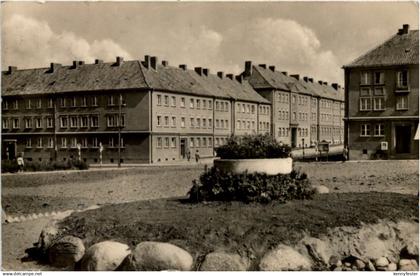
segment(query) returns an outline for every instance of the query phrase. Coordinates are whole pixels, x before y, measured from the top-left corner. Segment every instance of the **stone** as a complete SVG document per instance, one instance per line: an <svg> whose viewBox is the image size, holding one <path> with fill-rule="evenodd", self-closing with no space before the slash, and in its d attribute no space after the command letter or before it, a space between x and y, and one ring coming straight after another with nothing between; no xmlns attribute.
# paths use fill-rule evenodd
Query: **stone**
<svg viewBox="0 0 420 276"><path fill-rule="evenodd" d="M368 271L376 271L375 267L371 261L368 261L367 263L367 267Z"/></svg>
<svg viewBox="0 0 420 276"><path fill-rule="evenodd" d="M138 271L160 271L164 270L187 271L192 270L193 258L188 252L181 248L169 243L145 241L138 244L131 254L126 257L120 267L121 270Z"/></svg>
<svg viewBox="0 0 420 276"><path fill-rule="evenodd" d="M337 266L339 267L336 267L332 270L335 271L342 271L343 270L341 266Z"/></svg>
<svg viewBox="0 0 420 276"><path fill-rule="evenodd" d="M393 263L390 263L387 268L387 271L396 271L397 269L397 264Z"/></svg>
<svg viewBox="0 0 420 276"><path fill-rule="evenodd" d="M351 267L351 263L347 262L345 262L343 263L345 267Z"/></svg>
<svg viewBox="0 0 420 276"><path fill-rule="evenodd" d="M307 237L302 240L302 241L308 253L315 261L320 262L325 265L332 264L330 263L332 256L332 251L328 244L324 241L320 239L311 237ZM336 261L331 265L339 266L336 264L340 261L337 257L337 261Z"/></svg>
<svg viewBox="0 0 420 276"><path fill-rule="evenodd" d="M46 225L45 225L40 234L38 241L37 248L43 253L45 253L50 246L51 246L54 239L58 234L59 231L57 225L57 221L53 220Z"/></svg>
<svg viewBox="0 0 420 276"><path fill-rule="evenodd" d="M357 267L358 270L364 270L366 266L366 265L362 260L358 259L357 258L355 262L354 262L356 267Z"/></svg>
<svg viewBox="0 0 420 276"><path fill-rule="evenodd" d="M317 186L313 186L313 188L315 191L315 193L320 194L325 194L329 193L329 189L326 186L322 185L315 185Z"/></svg>
<svg viewBox="0 0 420 276"><path fill-rule="evenodd" d="M81 239L76 237L70 236L64 236L53 243L48 250L48 257L51 265L58 267L71 267L82 258L85 252L85 248L83 243Z"/></svg>
<svg viewBox="0 0 420 276"><path fill-rule="evenodd" d="M95 244L88 248L85 253L81 261L81 267L80 267L82 271L114 271L131 252L128 245L113 241L104 241Z"/></svg>
<svg viewBox="0 0 420 276"><path fill-rule="evenodd" d="M233 254L222 252L214 252L207 254L204 260L200 267L200 271L247 271L249 267L249 261L237 254Z"/></svg>
<svg viewBox="0 0 420 276"><path fill-rule="evenodd" d="M389 263L387 258L385 257L381 257L375 260L375 267L387 267Z"/></svg>
<svg viewBox="0 0 420 276"><path fill-rule="evenodd" d="M401 259L398 264L399 266L410 265L412 262L412 260L410 259Z"/></svg>
<svg viewBox="0 0 420 276"><path fill-rule="evenodd" d="M416 261L417 260L411 259L403 259L399 261L399 266L398 270L401 271L417 271L419 270L418 265Z"/></svg>
<svg viewBox="0 0 420 276"><path fill-rule="evenodd" d="M279 245L277 248L265 254L261 261L259 265L260 270L263 271L307 271L311 270L312 263L309 259L291 247L284 245Z"/></svg>

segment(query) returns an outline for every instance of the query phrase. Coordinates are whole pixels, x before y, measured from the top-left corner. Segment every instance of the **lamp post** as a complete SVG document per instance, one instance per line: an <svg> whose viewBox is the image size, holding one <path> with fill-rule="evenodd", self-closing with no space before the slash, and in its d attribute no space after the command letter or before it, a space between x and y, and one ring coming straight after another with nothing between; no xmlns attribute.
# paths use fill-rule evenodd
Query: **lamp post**
<svg viewBox="0 0 420 276"><path fill-rule="evenodd" d="M303 154L302 158L304 161L305 155L305 143L304 145L305 140L306 139L302 138L302 154Z"/></svg>
<svg viewBox="0 0 420 276"><path fill-rule="evenodd" d="M118 124L118 166L120 169L121 165L121 131L122 123L121 125L122 115L122 95L121 93L119 96L119 107Z"/></svg>

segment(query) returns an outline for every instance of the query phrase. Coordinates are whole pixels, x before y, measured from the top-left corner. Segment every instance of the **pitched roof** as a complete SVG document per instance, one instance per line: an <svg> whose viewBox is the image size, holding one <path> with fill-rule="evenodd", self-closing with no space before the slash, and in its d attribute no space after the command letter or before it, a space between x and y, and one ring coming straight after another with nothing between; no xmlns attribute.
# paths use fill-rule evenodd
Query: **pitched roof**
<svg viewBox="0 0 420 276"><path fill-rule="evenodd" d="M344 68L365 67L397 65L414 64L419 64L419 30L412 30L405 33L394 35L383 43L359 57L349 64L342 67Z"/></svg>
<svg viewBox="0 0 420 276"><path fill-rule="evenodd" d="M157 69L146 68L141 61L136 60L132 61L125 61L118 65L111 63L85 64L76 66L59 66L52 72L50 68L43 68L16 70L11 73L2 72L2 96L23 95L35 95L55 93L74 92L99 91L131 89L151 89L205 96L211 96L239 100L267 103L269 102L260 95L245 81L241 83L227 78L222 79L214 75L200 76L193 70L187 70L170 66L157 65Z"/></svg>

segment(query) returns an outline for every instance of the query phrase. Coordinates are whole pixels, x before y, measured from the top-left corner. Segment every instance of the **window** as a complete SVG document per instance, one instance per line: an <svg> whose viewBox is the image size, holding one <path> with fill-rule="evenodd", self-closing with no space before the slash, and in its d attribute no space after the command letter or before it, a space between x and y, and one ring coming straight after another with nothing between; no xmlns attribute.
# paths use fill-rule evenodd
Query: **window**
<svg viewBox="0 0 420 276"><path fill-rule="evenodd" d="M26 148L31 148L32 146L32 142L31 138L27 138L26 141Z"/></svg>
<svg viewBox="0 0 420 276"><path fill-rule="evenodd" d="M251 113L254 114L255 114L255 105L252 105L251 108Z"/></svg>
<svg viewBox="0 0 420 276"><path fill-rule="evenodd" d="M157 96L157 105L160 106L162 105L162 97L159 93Z"/></svg>
<svg viewBox="0 0 420 276"><path fill-rule="evenodd" d="M169 96L165 95L164 98L164 104L165 106L169 106Z"/></svg>
<svg viewBox="0 0 420 276"><path fill-rule="evenodd" d="M109 140L108 147L111 148L115 147L114 138L115 137L109 137Z"/></svg>
<svg viewBox="0 0 420 276"><path fill-rule="evenodd" d="M213 127L212 120L210 117L208 120L208 128L212 128Z"/></svg>
<svg viewBox="0 0 420 276"><path fill-rule="evenodd" d="M375 111L380 110L384 110L385 108L384 102L384 98L382 97L377 97L373 99L374 101L374 109Z"/></svg>
<svg viewBox="0 0 420 276"><path fill-rule="evenodd" d="M85 96L83 96L81 100L81 105L82 107L86 107L87 105L87 97Z"/></svg>
<svg viewBox="0 0 420 276"><path fill-rule="evenodd" d="M206 128L207 126L207 122L206 118L203 118L202 120L202 124L203 128Z"/></svg>
<svg viewBox="0 0 420 276"><path fill-rule="evenodd" d="M171 96L171 106L174 107L176 106L176 97L175 96Z"/></svg>
<svg viewBox="0 0 420 276"><path fill-rule="evenodd" d="M195 127L200 128L201 126L201 119L200 118L196 118L197 126Z"/></svg>
<svg viewBox="0 0 420 276"><path fill-rule="evenodd" d="M97 96L92 96L91 101L91 105L94 107L98 106L98 101Z"/></svg>
<svg viewBox="0 0 420 276"><path fill-rule="evenodd" d="M18 103L19 103L17 99L13 101L13 109L17 110L19 105Z"/></svg>
<svg viewBox="0 0 420 276"><path fill-rule="evenodd" d="M185 128L185 117L181 117L181 127L184 128Z"/></svg>
<svg viewBox="0 0 420 276"><path fill-rule="evenodd" d="M67 138L63 137L61 139L61 148L66 148L67 146Z"/></svg>
<svg viewBox="0 0 420 276"><path fill-rule="evenodd" d="M294 94L292 97L292 103L293 105L296 101L296 97Z"/></svg>
<svg viewBox="0 0 420 276"><path fill-rule="evenodd" d="M190 138L190 147L193 148L194 146L194 138Z"/></svg>
<svg viewBox="0 0 420 276"><path fill-rule="evenodd" d="M54 103L52 98L49 98L48 101L48 108L53 108L54 107Z"/></svg>
<svg viewBox="0 0 420 276"><path fill-rule="evenodd" d="M212 100L209 100L208 103L208 109L211 110L212 108Z"/></svg>
<svg viewBox="0 0 420 276"><path fill-rule="evenodd" d="M37 102L37 109L41 109L42 107L42 99L38 99Z"/></svg>
<svg viewBox="0 0 420 276"><path fill-rule="evenodd" d="M195 126L195 122L194 118L190 118L190 127L194 127Z"/></svg>
<svg viewBox="0 0 420 276"><path fill-rule="evenodd" d="M8 101L3 99L2 100L2 109L4 110L8 110Z"/></svg>
<svg viewBox="0 0 420 276"><path fill-rule="evenodd" d="M97 115L91 115L91 127L95 128L99 126L99 116Z"/></svg>
<svg viewBox="0 0 420 276"><path fill-rule="evenodd" d="M157 126L162 126L162 120L160 115L158 115L157 118Z"/></svg>
<svg viewBox="0 0 420 276"><path fill-rule="evenodd" d="M54 148L54 139L50 137L49 139L48 137L48 143L47 147L50 148Z"/></svg>
<svg viewBox="0 0 420 276"><path fill-rule="evenodd" d="M207 147L207 139L204 137L202 141L202 145L203 147Z"/></svg>
<svg viewBox="0 0 420 276"><path fill-rule="evenodd" d="M174 116L172 116L172 122L171 126L174 127L176 127L176 117Z"/></svg>
<svg viewBox="0 0 420 276"><path fill-rule="evenodd" d="M196 147L201 147L201 139L202 138L198 137L196 139Z"/></svg>
<svg viewBox="0 0 420 276"><path fill-rule="evenodd" d="M167 127L169 126L169 116L165 116L164 119L164 126Z"/></svg>
<svg viewBox="0 0 420 276"><path fill-rule="evenodd" d="M77 107L77 98L75 95L72 99L72 107Z"/></svg>
<svg viewBox="0 0 420 276"><path fill-rule="evenodd" d="M165 137L165 148L169 148L169 137Z"/></svg>
<svg viewBox="0 0 420 276"><path fill-rule="evenodd" d="M98 148L99 146L98 140L97 137L93 137L92 140L92 147L94 148Z"/></svg>
<svg viewBox="0 0 420 276"><path fill-rule="evenodd" d="M211 147L212 147L212 138L208 138L208 146Z"/></svg>
<svg viewBox="0 0 420 276"><path fill-rule="evenodd" d="M89 124L89 120L88 116L83 116L81 117L80 126L82 128L87 128Z"/></svg>
<svg viewBox="0 0 420 276"><path fill-rule="evenodd" d="M196 102L196 108L199 109L200 109L200 99L197 99Z"/></svg>
<svg viewBox="0 0 420 276"><path fill-rule="evenodd" d="M173 137L171 139L171 148L176 148L176 139L177 138Z"/></svg>
<svg viewBox="0 0 420 276"><path fill-rule="evenodd" d="M250 113L250 106L248 103L246 106L246 113Z"/></svg>
<svg viewBox="0 0 420 276"><path fill-rule="evenodd" d="M35 118L35 128L39 129L42 128L41 118Z"/></svg>
<svg viewBox="0 0 420 276"><path fill-rule="evenodd" d="M32 107L32 103L31 99L27 99L26 102L26 109L31 109Z"/></svg>
<svg viewBox="0 0 420 276"><path fill-rule="evenodd" d="M194 108L194 99L190 99L190 108Z"/></svg>
<svg viewBox="0 0 420 276"><path fill-rule="evenodd" d="M60 105L60 107L65 108L66 106L66 98L63 97L59 99Z"/></svg>
<svg viewBox="0 0 420 276"><path fill-rule="evenodd" d="M408 86L408 70L402 70L397 72L397 88L407 88Z"/></svg>
<svg viewBox="0 0 420 276"><path fill-rule="evenodd" d="M370 136L370 124L362 124L361 126L361 130L360 135L361 137L365 137Z"/></svg>
<svg viewBox="0 0 420 276"><path fill-rule="evenodd" d="M37 148L42 148L43 146L43 141L42 137L38 137L40 138L37 138Z"/></svg>
<svg viewBox="0 0 420 276"><path fill-rule="evenodd" d="M207 107L207 101L205 100L203 100L203 109L206 109Z"/></svg>
<svg viewBox="0 0 420 276"><path fill-rule="evenodd" d="M183 108L185 108L185 99L186 98L182 97L180 102L180 106Z"/></svg>
<svg viewBox="0 0 420 276"><path fill-rule="evenodd" d="M32 119L30 118L25 118L24 120L25 128L27 129L32 128Z"/></svg>
<svg viewBox="0 0 420 276"><path fill-rule="evenodd" d="M241 108L242 113L245 113L245 104L242 104L242 110Z"/></svg>
<svg viewBox="0 0 420 276"><path fill-rule="evenodd" d="M361 73L361 79L360 84L363 85L367 85L371 83L370 78L370 73L366 71L362 72Z"/></svg>
<svg viewBox="0 0 420 276"><path fill-rule="evenodd" d="M371 110L371 99L370 97L368 98L360 98L360 111L367 111Z"/></svg>
<svg viewBox="0 0 420 276"><path fill-rule="evenodd" d="M111 96L108 96L108 106L114 106L115 104L115 99L113 95L109 95Z"/></svg>
<svg viewBox="0 0 420 276"><path fill-rule="evenodd" d="M7 118L3 118L2 121L2 129L9 129L9 120Z"/></svg>
<svg viewBox="0 0 420 276"><path fill-rule="evenodd" d="M20 127L19 120L18 118L14 118L12 121L12 128L15 129L21 128Z"/></svg>
<svg viewBox="0 0 420 276"><path fill-rule="evenodd" d="M71 116L70 119L70 127L73 128L77 128L78 124L78 117L75 116Z"/></svg>
<svg viewBox="0 0 420 276"><path fill-rule="evenodd" d="M396 109L399 110L407 110L408 108L408 96L406 95L404 96L400 96L396 97L397 100L396 105Z"/></svg>
<svg viewBox="0 0 420 276"><path fill-rule="evenodd" d="M215 128L219 128L219 119L216 119L215 122Z"/></svg>
<svg viewBox="0 0 420 276"><path fill-rule="evenodd" d="M216 110L217 112L220 108L219 107L219 103L217 100L215 104L216 106Z"/></svg>
<svg viewBox="0 0 420 276"><path fill-rule="evenodd" d="M376 124L374 130L374 136L380 137L384 136L384 124Z"/></svg>
<svg viewBox="0 0 420 276"><path fill-rule="evenodd" d="M161 137L157 137L157 148L162 148L162 138Z"/></svg>
<svg viewBox="0 0 420 276"><path fill-rule="evenodd" d="M88 146L88 139L85 137L81 139L81 147L83 148L87 148Z"/></svg>
<svg viewBox="0 0 420 276"><path fill-rule="evenodd" d="M293 112L293 114L292 119L295 120L296 120L296 112Z"/></svg>

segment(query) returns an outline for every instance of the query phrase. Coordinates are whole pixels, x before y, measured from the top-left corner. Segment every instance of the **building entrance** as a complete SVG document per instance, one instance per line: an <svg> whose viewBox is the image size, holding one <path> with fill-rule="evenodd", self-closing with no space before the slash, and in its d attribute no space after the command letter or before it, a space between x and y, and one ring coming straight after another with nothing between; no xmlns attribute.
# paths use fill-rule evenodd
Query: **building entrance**
<svg viewBox="0 0 420 276"><path fill-rule="evenodd" d="M180 140L180 144L181 158L184 159L186 158L186 140L185 138L181 138Z"/></svg>
<svg viewBox="0 0 420 276"><path fill-rule="evenodd" d="M291 147L294 148L296 147L297 143L297 128L293 127L292 129L291 127Z"/></svg>
<svg viewBox="0 0 420 276"><path fill-rule="evenodd" d="M410 153L411 137L411 126L395 126L395 146L396 144L395 149L396 153Z"/></svg>
<svg viewBox="0 0 420 276"><path fill-rule="evenodd" d="M12 160L16 159L16 141L13 140L13 141L4 140L2 144L3 144L2 155L2 160Z"/></svg>

